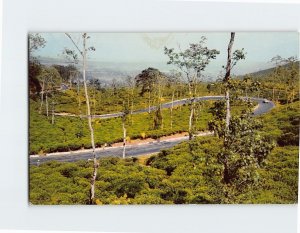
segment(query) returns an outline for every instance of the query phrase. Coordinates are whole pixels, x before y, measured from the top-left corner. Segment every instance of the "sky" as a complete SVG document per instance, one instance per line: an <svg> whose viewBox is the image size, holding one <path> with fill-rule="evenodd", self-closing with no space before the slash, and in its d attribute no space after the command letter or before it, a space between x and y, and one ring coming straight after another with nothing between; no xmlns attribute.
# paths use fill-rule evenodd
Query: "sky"
<svg viewBox="0 0 300 233"><path fill-rule="evenodd" d="M96 52L90 52L88 56L88 60L100 62L102 66L108 66L112 69L118 69L127 65L131 67L137 66L146 68L153 67L166 71L175 68L167 65L168 58L163 51L164 46L178 50L179 45L182 50L187 49L190 43L198 43L203 35L207 38L206 44L209 49L218 49L220 53L215 60L212 61L205 70L209 75L216 76L222 71L222 66L226 64L227 52L227 48L230 37L230 32L220 32L216 33L212 32L194 33L188 33L87 33L90 37L87 44L96 48ZM258 71L273 66L270 62L271 58L277 55L286 58L292 56L298 57L299 47L299 40L297 32L236 32L233 50L244 48L246 55L246 59L238 63L232 72L237 75ZM46 39L46 46L35 52L36 56L51 58L63 58L62 51L66 48L75 49L70 39L63 33L39 33ZM70 33L75 42L80 46L82 43L80 33ZM102 69L107 67L98 67Z"/></svg>

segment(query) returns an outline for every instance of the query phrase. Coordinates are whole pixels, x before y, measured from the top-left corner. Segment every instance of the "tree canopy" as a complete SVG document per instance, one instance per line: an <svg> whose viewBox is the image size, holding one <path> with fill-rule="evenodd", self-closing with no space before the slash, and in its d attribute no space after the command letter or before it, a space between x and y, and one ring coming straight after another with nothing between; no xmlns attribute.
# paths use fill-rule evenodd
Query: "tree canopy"
<svg viewBox="0 0 300 233"><path fill-rule="evenodd" d="M148 68L142 71L142 72L135 77L136 86L140 87L141 89L141 90L140 94L142 95L147 92L152 92L155 86L155 84L157 84L159 78L167 79L167 76L155 68L150 67Z"/></svg>

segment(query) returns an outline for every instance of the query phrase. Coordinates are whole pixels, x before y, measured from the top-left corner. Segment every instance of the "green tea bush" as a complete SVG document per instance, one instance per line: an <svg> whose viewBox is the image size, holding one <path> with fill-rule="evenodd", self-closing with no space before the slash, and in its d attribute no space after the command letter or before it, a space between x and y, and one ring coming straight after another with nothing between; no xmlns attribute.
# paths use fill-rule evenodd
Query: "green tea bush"
<svg viewBox="0 0 300 233"><path fill-rule="evenodd" d="M270 135L278 144L268 156L262 166L256 170L258 183L230 200L226 200L224 196L225 191L220 184L222 177L222 168L217 162L217 155L223 146L221 141L213 136L197 137L191 141L181 143L169 149L149 157L145 164L140 164L137 159L131 158L121 159L117 157L103 158L99 159L99 165L97 175L95 196L97 204L211 204L228 202L233 203L261 204L270 203L277 204L282 203L286 204L297 203L298 183L299 148L293 138L299 136L298 127L299 110L298 112L299 101L287 105L279 106L260 118L263 122L262 135ZM90 185L90 180L93 169L93 163L86 161L80 161L72 163L65 163L53 161L36 166L29 166L29 186L30 192L29 199L32 204L52 205L57 204L88 204ZM69 135L74 135L73 124L80 124L80 120L75 118L70 121L64 118L56 117L58 127L52 126L45 116L40 115L33 111L30 120L30 127L35 127L30 136L30 151L57 151L58 146L68 149L79 146L90 147L88 136L79 139L75 138L69 141ZM103 132L118 139L122 131L118 128L113 132L115 126L121 123L120 119L108 119L100 122L99 131L103 129L98 135L98 143L104 138ZM145 119L148 124L147 114L140 114L133 117L137 128L132 127L130 135L140 137L142 132L146 132L149 137L153 131L143 128L146 123L138 120ZM184 118L178 108L178 122ZM285 140L283 134L289 134L293 140ZM84 128L84 135L88 135L88 131ZM35 124L40 121L40 129ZM61 128L64 127L65 136ZM182 112L186 111L182 106ZM157 130L155 134L162 131Z"/></svg>

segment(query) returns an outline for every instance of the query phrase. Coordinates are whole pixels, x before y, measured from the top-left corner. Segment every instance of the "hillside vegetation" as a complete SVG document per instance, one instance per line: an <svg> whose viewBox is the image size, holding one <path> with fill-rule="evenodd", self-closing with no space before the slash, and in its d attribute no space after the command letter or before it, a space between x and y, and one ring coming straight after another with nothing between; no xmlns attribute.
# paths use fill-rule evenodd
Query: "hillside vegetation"
<svg viewBox="0 0 300 233"><path fill-rule="evenodd" d="M247 58L244 49L232 50L236 33L231 32L227 52L227 63L224 67L225 73L221 80L208 83L203 83L203 71L221 52L206 46L206 38L202 36L196 44L191 43L185 50L165 47L163 51L169 60L167 64L175 66L177 70L164 73L152 67L143 70L135 77L125 77L120 81L113 79L109 85L93 78L87 79L87 53L97 51L93 46L85 47L90 36L85 33L81 34L83 45L76 45L71 34L65 33L77 50L65 49L65 55L76 64L80 58L83 62L82 70L78 71L75 65L62 66L62 65L43 66L33 57L32 52L44 46L46 42L38 33L29 35L29 155L44 156L48 153L91 148L91 157L77 162L57 162L55 156L49 158L53 161L29 166L29 201L33 204L51 205L62 204L230 204L252 203L289 204L297 203L298 187L300 107L299 96L299 61L294 57L284 59L278 56L271 60L277 65L274 69L264 72L260 76L248 74L242 77L231 77L231 70L239 62ZM126 145L136 139L158 138L183 132L188 140L156 154L133 157L126 156ZM108 146L117 142L122 143L122 159L116 156L98 158L96 148ZM246 97L256 97L263 98L263 105L273 101L276 105L270 112L259 116L252 114L256 104ZM217 101L195 101L196 96L223 95L224 99ZM185 104L181 106L170 105L167 109L163 108L163 103L171 102L186 98ZM96 114L119 113L118 117L105 119L95 118ZM213 131L214 135L200 137L196 137L197 133L205 130ZM140 108L147 111L137 114L131 114Z"/></svg>

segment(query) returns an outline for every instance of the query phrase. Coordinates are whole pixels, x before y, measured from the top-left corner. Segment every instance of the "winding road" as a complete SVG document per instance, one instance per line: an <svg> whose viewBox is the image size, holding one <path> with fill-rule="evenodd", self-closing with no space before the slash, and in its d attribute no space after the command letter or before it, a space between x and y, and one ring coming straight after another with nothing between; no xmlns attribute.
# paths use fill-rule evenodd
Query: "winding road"
<svg viewBox="0 0 300 233"><path fill-rule="evenodd" d="M156 153L164 149L170 148L181 142L188 140L188 136L176 137L178 138L167 139L162 141L148 142L132 145L126 146L126 156L130 157ZM45 156L31 155L29 159L29 165L37 165L49 161L54 160L62 162L72 162L80 160L87 160L91 158L91 150L81 150L77 151L67 152L62 152L47 154ZM276 106L272 101L270 101L260 98L249 98L258 104L254 110L253 115L255 116L263 114L269 111ZM112 156L122 157L123 146L119 146L115 147L97 148L96 150L97 158L101 157L105 157ZM195 98L195 101L220 100L224 98L224 96L204 96ZM120 117L124 113L121 112L112 114L96 115L92 117L103 119L108 118ZM173 102L173 106L177 106L182 105L188 103L189 99L181 99ZM132 112L133 114L137 114L145 112L148 112L148 109L143 109ZM172 106L172 102L162 104L162 108L169 108ZM202 136L212 134L209 132L205 132L197 135L198 136ZM157 107L150 107L151 111L155 110ZM244 96L242 99L246 99Z"/></svg>

